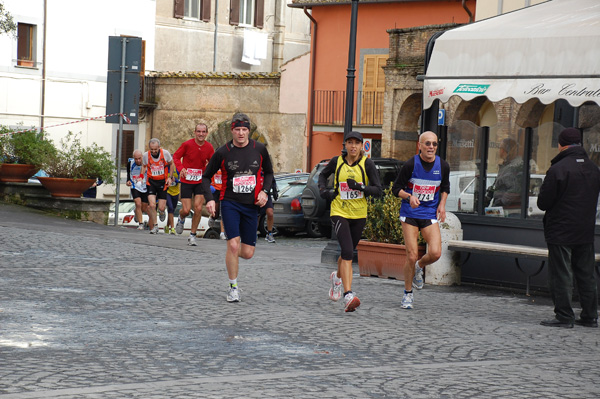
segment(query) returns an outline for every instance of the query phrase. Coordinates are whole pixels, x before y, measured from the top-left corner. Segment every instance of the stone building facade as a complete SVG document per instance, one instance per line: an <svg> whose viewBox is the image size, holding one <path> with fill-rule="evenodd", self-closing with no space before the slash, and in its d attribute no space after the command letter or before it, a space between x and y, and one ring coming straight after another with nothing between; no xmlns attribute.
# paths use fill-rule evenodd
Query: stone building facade
<svg viewBox="0 0 600 399"><path fill-rule="evenodd" d="M146 144L150 138L159 138L163 147L173 152L186 140L192 138L195 125L201 122L207 124L209 131L208 141L216 148L231 139L230 121L234 112L245 112L252 121L252 138L265 143L271 155L275 171L289 172L302 167L305 154L306 128L306 116L304 112L294 113L280 112L280 73L165 73L155 72L148 75L155 79L155 93L158 106L146 116L147 130Z"/></svg>
<svg viewBox="0 0 600 399"><path fill-rule="evenodd" d="M386 82L382 131L382 156L405 160L414 155L419 132L419 123L422 107L422 96L423 84L417 80L417 76L424 74L424 60L427 44L430 37L436 33L458 26L457 24L444 24L409 28L388 30L389 38L389 57L384 68Z"/></svg>

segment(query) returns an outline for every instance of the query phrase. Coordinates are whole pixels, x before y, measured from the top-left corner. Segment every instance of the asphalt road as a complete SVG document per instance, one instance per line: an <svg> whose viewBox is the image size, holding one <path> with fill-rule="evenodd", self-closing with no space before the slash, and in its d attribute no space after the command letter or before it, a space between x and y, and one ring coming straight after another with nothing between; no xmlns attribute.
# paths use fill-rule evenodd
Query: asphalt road
<svg viewBox="0 0 600 399"><path fill-rule="evenodd" d="M596 398L600 396L600 330L576 326L570 330L539 326L539 321L553 316L549 298L470 287L426 287L415 294L415 310L401 310L400 303L403 281L355 277L353 287L363 304L355 313L344 313L342 304L328 300L329 276L334 267L320 263L320 254L326 240L284 239L270 245L260 238L254 259L240 262L241 304L226 303L227 276L224 265L225 241L200 239L198 247L188 247L186 237L163 235L61 219L19 206L0 204L0 398L485 398Z"/></svg>

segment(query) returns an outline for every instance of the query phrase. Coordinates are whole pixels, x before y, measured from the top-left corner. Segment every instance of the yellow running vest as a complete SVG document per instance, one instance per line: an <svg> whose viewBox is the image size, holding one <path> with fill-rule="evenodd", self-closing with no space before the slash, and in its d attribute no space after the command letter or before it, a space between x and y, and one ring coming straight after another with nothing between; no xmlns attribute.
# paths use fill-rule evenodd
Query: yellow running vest
<svg viewBox="0 0 600 399"><path fill-rule="evenodd" d="M339 156L337 162L334 181L334 186L337 194L331 205L330 216L340 216L349 219L357 219L366 218L367 214L367 205L366 196L364 192L356 190L350 190L346 182L348 178L353 179L359 183L364 183L366 187L369 184L365 169L365 165L367 157L363 156L361 160L355 165L351 166L344 162L343 157Z"/></svg>

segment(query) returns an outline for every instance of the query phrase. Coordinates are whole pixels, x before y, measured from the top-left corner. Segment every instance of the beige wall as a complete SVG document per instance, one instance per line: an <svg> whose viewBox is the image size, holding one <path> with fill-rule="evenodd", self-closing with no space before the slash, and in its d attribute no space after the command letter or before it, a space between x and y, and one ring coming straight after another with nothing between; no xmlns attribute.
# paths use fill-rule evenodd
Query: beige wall
<svg viewBox="0 0 600 399"><path fill-rule="evenodd" d="M310 54L307 53L284 64L281 69L281 85L279 111L282 113L307 113L308 106Z"/></svg>
<svg viewBox="0 0 600 399"><path fill-rule="evenodd" d="M495 16L533 5L548 1L546 0L477 0L477 5L475 19L477 21Z"/></svg>
<svg viewBox="0 0 600 399"><path fill-rule="evenodd" d="M303 167L303 159L305 144L306 116L304 113L279 113L280 93L280 74L170 74L152 73L156 78L156 95L158 106L147 118L149 125L146 143L152 137L159 138L163 147L173 152L186 140L191 138L195 124L199 122L206 123L210 132L207 139L216 148L231 139L229 122L234 112L245 112L252 121L253 138L265 143L271 155L275 171L287 172Z"/></svg>
<svg viewBox="0 0 600 399"><path fill-rule="evenodd" d="M279 72L280 65L310 50L310 22L301 9L292 9L286 6L292 0L265 0L264 27L259 31L268 33L268 52L267 59L261 61L261 65L254 66L241 62L244 28L229 25L229 0L221 0L218 5L217 48L216 71L246 72ZM156 24L155 71L213 71L215 16L215 0L211 3L211 17L209 22L174 18L174 0L157 0ZM282 59L273 61L273 57Z"/></svg>

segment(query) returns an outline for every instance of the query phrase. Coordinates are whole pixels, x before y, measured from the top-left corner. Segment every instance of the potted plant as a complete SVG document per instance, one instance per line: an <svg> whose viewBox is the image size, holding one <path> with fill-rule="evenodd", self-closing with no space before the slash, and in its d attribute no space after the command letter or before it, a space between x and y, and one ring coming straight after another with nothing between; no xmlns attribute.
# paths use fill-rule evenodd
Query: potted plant
<svg viewBox="0 0 600 399"><path fill-rule="evenodd" d="M359 271L361 276L375 276L404 280L404 266L406 258L406 252L402 227L399 217L399 213L401 205L401 199L393 195L391 184L379 198L368 198L368 211L365 229L363 233L364 239L360 241L357 247L358 255ZM419 235L419 245L420 243L419 256L425 255L424 239Z"/></svg>
<svg viewBox="0 0 600 399"><path fill-rule="evenodd" d="M80 197L82 193L94 183L98 178L109 184L114 182L115 164L111 154L95 143L87 147L82 146L80 134L69 132L67 136L60 141L60 146L53 155L48 157L43 161L42 166L49 177L39 177L40 182L49 190L52 196L59 197Z"/></svg>
<svg viewBox="0 0 600 399"><path fill-rule="evenodd" d="M14 133L8 128L4 126L0 126L0 159L2 163L0 167L0 181L7 182L20 182L24 183L39 170L44 159L53 156L56 150L52 142L46 138L44 132L28 131Z"/></svg>

